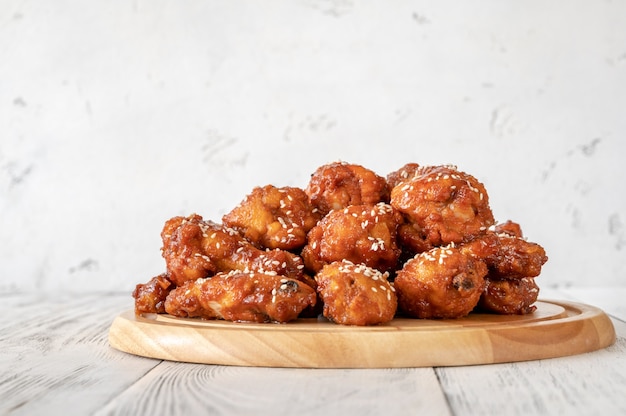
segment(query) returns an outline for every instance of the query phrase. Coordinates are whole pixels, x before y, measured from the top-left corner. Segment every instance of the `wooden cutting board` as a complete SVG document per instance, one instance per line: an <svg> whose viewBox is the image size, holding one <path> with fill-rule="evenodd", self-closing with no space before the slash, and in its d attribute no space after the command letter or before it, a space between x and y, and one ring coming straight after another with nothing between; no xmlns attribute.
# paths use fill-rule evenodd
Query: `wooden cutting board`
<svg viewBox="0 0 626 416"><path fill-rule="evenodd" d="M537 309L534 313L522 316L513 316L471 313L468 317L451 320L423 320L398 318L385 325L368 327L341 326L321 319L302 319L286 324L259 324L174 318L168 315L154 315L136 316L132 310L117 316L109 329L109 342L113 348L136 355L174 361L245 366L320 368L379 368L476 365L541 359L572 355L601 349L615 343L615 332L610 319L602 310L592 306L570 302L544 300L536 303Z"/></svg>

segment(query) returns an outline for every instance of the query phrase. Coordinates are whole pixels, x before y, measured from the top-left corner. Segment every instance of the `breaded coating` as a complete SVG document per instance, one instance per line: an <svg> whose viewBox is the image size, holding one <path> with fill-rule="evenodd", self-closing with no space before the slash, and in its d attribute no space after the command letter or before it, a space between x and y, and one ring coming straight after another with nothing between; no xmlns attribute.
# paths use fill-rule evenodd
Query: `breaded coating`
<svg viewBox="0 0 626 416"><path fill-rule="evenodd" d="M165 309L168 314L178 317L194 317L206 319L220 319L238 322L275 322L282 323L295 320L303 310L314 306L317 300L317 296L315 290L309 286L296 280L277 275L251 272L232 271L228 273L219 273L212 277L188 282L172 291L167 298L165 304Z"/></svg>
<svg viewBox="0 0 626 416"><path fill-rule="evenodd" d="M531 313L536 310L536 306L533 305L538 298L539 290L534 278L526 277L514 279L498 278L493 278L489 275L485 278L486 286L478 304L478 310L500 314L519 315Z"/></svg>
<svg viewBox="0 0 626 416"><path fill-rule="evenodd" d="M386 179L378 175L374 172L360 165L341 162L336 162L319 167L312 175L308 185L305 190L312 204L324 215L333 210L340 210L351 205L372 204L389 201L389 190Z"/></svg>
<svg viewBox="0 0 626 416"><path fill-rule="evenodd" d="M341 210L332 211L317 224L308 234L308 244L304 248L301 254L307 269L315 273L319 271L326 264L345 259L357 264L361 263L384 272L392 270L396 268L401 251L396 242L396 230L401 219L401 215L388 204L382 202L374 205L352 205Z"/></svg>
<svg viewBox="0 0 626 416"><path fill-rule="evenodd" d="M193 214L188 217L174 217L167 222L162 235L164 245L162 251L170 278L177 286L181 286L187 281L211 276L216 273L234 270L253 271L264 273L272 273L304 281L314 286L314 280L304 274L304 264L299 256L290 252L282 250L260 250L247 241L233 229L208 221L204 221L200 215Z"/></svg>
<svg viewBox="0 0 626 416"><path fill-rule="evenodd" d="M165 300L167 296L174 287L173 283L167 278L167 274L164 273L154 277L144 284L137 284L132 294L132 295L135 300L135 314L139 315L143 313L165 313Z"/></svg>
<svg viewBox="0 0 626 416"><path fill-rule="evenodd" d="M357 325L361 326L382 324L390 321L394 318L397 308L397 299L394 287L387 281L388 275L362 264L357 264L344 260L326 265L315 277L318 284L318 292L323 302L323 315L329 320L342 325Z"/></svg>
<svg viewBox="0 0 626 416"><path fill-rule="evenodd" d="M434 247L454 243L459 243L470 240L483 233L495 222L489 204L489 199L484 186L472 176L457 170L451 166L438 166L436 167L424 167L419 174L393 188L391 192L391 206L403 213L408 223L413 227L414 231L426 244ZM424 247L407 247L417 252ZM412 239L406 239L405 243Z"/></svg>
<svg viewBox="0 0 626 416"><path fill-rule="evenodd" d="M257 187L236 207L222 218L223 224L236 230L256 246L260 248L291 250L299 250L305 245L307 232L322 218L320 212L310 204L307 194L301 188L287 187L278 188L272 185L261 187Z"/></svg>
<svg viewBox="0 0 626 416"><path fill-rule="evenodd" d="M417 255L406 263L402 269L397 273L394 283L398 297L399 309L408 316L419 318L458 318L468 315L476 306L484 289L485 283L484 277L487 273L487 267L483 262L453 246L435 248L429 251Z"/></svg>
<svg viewBox="0 0 626 416"><path fill-rule="evenodd" d="M537 277L541 272L543 265L547 262L548 258L543 247L536 243L505 233L497 233L489 231L484 235L472 241L462 245L461 249L484 261L488 265L490 276L511 279L529 277Z"/></svg>

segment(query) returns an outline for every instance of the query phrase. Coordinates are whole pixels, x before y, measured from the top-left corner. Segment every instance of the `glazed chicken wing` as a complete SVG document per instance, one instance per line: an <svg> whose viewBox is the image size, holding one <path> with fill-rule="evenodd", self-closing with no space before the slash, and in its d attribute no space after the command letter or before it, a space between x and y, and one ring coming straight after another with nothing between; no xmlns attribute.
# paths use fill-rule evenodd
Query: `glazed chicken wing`
<svg viewBox="0 0 626 416"><path fill-rule="evenodd" d="M204 221L201 216L194 214L188 217L175 217L167 222L162 234L164 246L162 251L171 280L178 286L182 286L187 280L194 280L211 276L215 273L234 270L257 271L263 273L271 273L301 280L314 285L313 279L305 275L302 260L298 255L282 250L260 250L242 237L233 229L219 225L210 221Z"/></svg>
<svg viewBox="0 0 626 416"><path fill-rule="evenodd" d="M420 318L456 318L465 316L471 312L477 304L484 289L487 267L483 262L453 246L435 248L417 255L406 263L402 269L397 273L394 283L398 296L399 309L409 316Z"/></svg>
<svg viewBox="0 0 626 416"><path fill-rule="evenodd" d="M352 205L341 210L332 211L325 217L309 232L307 245L302 252L302 256L308 269L317 272L326 264L345 259L358 264L362 263L383 272L395 269L401 251L397 245L396 238L396 229L401 219L400 215L389 204L379 203L375 205Z"/></svg>
<svg viewBox="0 0 626 416"><path fill-rule="evenodd" d="M165 309L168 314L178 317L196 317L206 319L220 319L239 322L275 322L282 323L295 320L304 309L314 307L317 297L315 290L302 282L279 275L250 272L232 271L228 273L219 273L211 278L199 279L187 282L170 293L165 303Z"/></svg>
<svg viewBox="0 0 626 416"><path fill-rule="evenodd" d="M325 265L315 278L318 283L318 291L323 302L323 315L328 319L336 323L346 325L357 325L361 326L381 324L391 321L396 313L397 305L397 299L394 288L387 280L388 274L366 266L362 264L358 265L345 260Z"/></svg>
<svg viewBox="0 0 626 416"><path fill-rule="evenodd" d="M360 165L341 162L336 162L319 167L312 175L305 191L309 197L312 204L324 215L333 210L340 210L351 205L374 204L381 202L389 202L389 190L386 179L378 175L374 172Z"/></svg>
<svg viewBox="0 0 626 416"><path fill-rule="evenodd" d="M165 300L167 296L174 287L171 281L167 278L167 274L164 273L154 277L144 284L137 284L135 289L132 294L132 295L135 300L135 314L150 313L165 313Z"/></svg>
<svg viewBox="0 0 626 416"><path fill-rule="evenodd" d="M490 231L484 235L461 246L462 250L482 260L487 264L490 274L495 277L511 279L529 277L535 277L539 275L543 265L547 262L548 258L543 247L538 244L513 235L508 233L502 232L498 233Z"/></svg>
<svg viewBox="0 0 626 416"><path fill-rule="evenodd" d="M533 305L538 298L539 290L534 278L524 277L515 279L499 278L495 278L488 275L485 280L486 284L485 289L481 297L478 305L478 309L489 312L500 314L506 314L510 315L515 314L519 315L531 313L537 308Z"/></svg>
<svg viewBox="0 0 626 416"><path fill-rule="evenodd" d="M413 248L417 253L429 245L434 247L454 243L458 243L469 240L485 232L494 222L493 214L489 206L488 196L483 184L479 182L471 175L461 172L450 166L422 167L420 173L394 187L391 192L391 206L403 213L408 223L416 235L411 238L405 238L404 242L409 244L412 240L424 242ZM410 230L402 230L406 234L410 234Z"/></svg>
<svg viewBox="0 0 626 416"><path fill-rule="evenodd" d="M307 194L302 189L291 187L278 188L272 185L255 188L240 204L227 214L223 216L222 220L225 225L234 229L259 248L263 248L290 250L299 250L305 245L307 232L322 218L320 212L310 204Z"/></svg>

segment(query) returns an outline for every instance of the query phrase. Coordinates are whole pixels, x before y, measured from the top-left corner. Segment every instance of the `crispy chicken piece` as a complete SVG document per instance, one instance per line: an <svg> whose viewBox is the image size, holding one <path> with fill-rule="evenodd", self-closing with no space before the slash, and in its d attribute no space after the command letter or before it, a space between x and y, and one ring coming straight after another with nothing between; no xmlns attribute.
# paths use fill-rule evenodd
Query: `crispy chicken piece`
<svg viewBox="0 0 626 416"><path fill-rule="evenodd" d="M168 314L178 317L194 317L206 319L220 319L239 322L275 322L282 323L295 320L304 309L313 307L318 299L315 290L302 282L282 276L270 274L251 272L232 271L228 273L219 273L212 277L187 282L170 293L165 302L165 309Z"/></svg>
<svg viewBox="0 0 626 416"><path fill-rule="evenodd" d="M536 243L527 241L523 238L514 236L503 232L499 233L490 231L472 241L462 245L461 249L477 258L482 260L487 264L491 276L497 278L503 278L512 279L528 277L537 277L541 272L542 266L547 262L548 258L543 247Z"/></svg>
<svg viewBox="0 0 626 416"><path fill-rule="evenodd" d="M514 278L533 277L539 276L543 265L547 262L548 258L543 247L536 243L527 241L521 238L511 236L507 234L498 234L499 243L498 256L494 259L486 259L487 264L491 270L491 273L498 277Z"/></svg>
<svg viewBox="0 0 626 416"><path fill-rule="evenodd" d="M340 210L351 205L372 204L389 201L389 190L386 179L378 175L374 172L360 165L341 162L336 162L319 167L312 175L305 191L314 207L318 208L324 216L332 210Z"/></svg>
<svg viewBox="0 0 626 416"><path fill-rule="evenodd" d="M132 295L135 300L135 314L139 315L143 313L165 313L165 300L167 296L174 287L173 283L167 278L167 274L164 273L154 277L144 284L137 284L132 294Z"/></svg>
<svg viewBox="0 0 626 416"><path fill-rule="evenodd" d="M451 245L444 247L438 247L426 252L420 253L406 263L402 269L397 273L394 283L398 296L398 302L400 310L409 316L420 318L456 318L465 316L471 312L477 304L483 291L485 284L484 278L487 273L487 266L481 261Z"/></svg>
<svg viewBox="0 0 626 416"><path fill-rule="evenodd" d="M492 277L489 275L485 278L486 286L478 304L478 309L484 311L500 314L514 315L515 314L519 315L531 313L536 310L536 306L533 305L538 298L539 290L534 278L526 277L512 279Z"/></svg>
<svg viewBox="0 0 626 416"><path fill-rule="evenodd" d="M379 203L374 205L352 205L341 210L332 211L317 224L308 234L308 243L302 251L302 257L307 268L314 272L318 272L326 264L345 259L358 264L362 263L383 272L395 269L401 252L396 241L396 230L402 216L386 203Z"/></svg>
<svg viewBox="0 0 626 416"><path fill-rule="evenodd" d="M412 230L405 227L402 230L402 242L407 245L414 241L423 242L407 249L418 252L429 246L438 246L470 240L484 233L494 222L493 214L489 206L488 197L485 187L472 176L457 170L453 166L421 167L420 173L392 189L390 202L393 207L403 213Z"/></svg>
<svg viewBox="0 0 626 416"><path fill-rule="evenodd" d="M161 251L166 263L166 267L171 281L178 286L182 285L185 281L209 276L217 272L217 267L205 254L203 247L203 242L206 237L210 227L217 229L217 224L202 221L202 217L194 214L188 217L173 217L166 222L161 233L163 244Z"/></svg>
<svg viewBox="0 0 626 416"><path fill-rule="evenodd" d="M395 315L397 308L397 299L394 288L388 281L388 273L384 273L362 264L357 264L344 260L325 265L315 278L318 283L318 291L323 302L323 315L329 320L339 324L348 325L357 325L361 326L382 324L391 321Z"/></svg>
<svg viewBox="0 0 626 416"><path fill-rule="evenodd" d="M260 248L280 249L293 251L301 249L306 243L306 236L308 232L321 218L319 211L310 204L307 194L301 188L289 187L278 188L272 185L268 185L264 187L256 187L240 204L227 214L223 216L222 220L225 225L236 230L255 245Z"/></svg>
<svg viewBox="0 0 626 416"><path fill-rule="evenodd" d="M252 271L282 275L302 281L315 287L315 283L312 278L304 274L304 265L301 258L297 255L283 250L260 250L242 237L233 229L208 221L204 221L201 216L194 214L188 217L175 217L167 221L162 236L164 245L162 251L170 278L177 286L181 286L187 281L211 276L216 273L234 270Z"/></svg>

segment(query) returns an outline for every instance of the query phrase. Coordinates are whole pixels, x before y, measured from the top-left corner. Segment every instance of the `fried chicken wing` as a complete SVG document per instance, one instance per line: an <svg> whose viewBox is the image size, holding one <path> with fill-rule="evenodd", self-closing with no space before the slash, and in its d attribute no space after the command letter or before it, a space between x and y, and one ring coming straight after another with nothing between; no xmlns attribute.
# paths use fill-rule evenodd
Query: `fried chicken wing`
<svg viewBox="0 0 626 416"><path fill-rule="evenodd" d="M257 187L236 207L222 218L223 224L236 230L255 245L260 248L291 250L299 250L305 245L307 232L322 218L320 212L310 204L308 196L301 188L287 187L278 188L272 185L261 187Z"/></svg>
<svg viewBox="0 0 626 416"><path fill-rule="evenodd" d="M531 242L519 237L503 232L498 233L490 231L476 239L461 246L461 249L482 260L487 264L490 274L496 277L511 279L529 277L535 277L539 275L543 265L547 262L548 258L543 247L537 243Z"/></svg>
<svg viewBox="0 0 626 416"><path fill-rule="evenodd" d="M165 309L168 314L178 317L194 317L206 319L220 319L238 322L274 322L283 323L295 320L304 309L313 307L318 299L315 290L302 282L279 275L250 272L232 271L228 273L219 273L210 278L198 279L194 281L189 281L170 292L165 303Z"/></svg>
<svg viewBox="0 0 626 416"><path fill-rule="evenodd" d="M511 236L507 234L498 234L500 243L497 258L492 261L486 262L494 274L501 277L512 278L535 277L541 273L542 266L547 262L548 258L543 247L536 243L527 241L521 238Z"/></svg>
<svg viewBox="0 0 626 416"><path fill-rule="evenodd" d="M308 234L308 244L304 248L301 254L307 269L317 272L326 264L345 259L358 264L362 263L383 272L392 270L396 267L401 251L396 242L396 230L401 219L400 215L389 205L385 203L380 203L373 205L352 205L341 210L332 211L317 224Z"/></svg>
<svg viewBox="0 0 626 416"><path fill-rule="evenodd" d="M160 236L163 242L162 255L165 260L170 279L175 285L180 286L186 281L204 277L214 274L217 270L215 264L204 254L203 241L206 236L207 229L212 223L202 221L202 217L194 214L188 217L173 217L166 222Z"/></svg>
<svg viewBox="0 0 626 416"><path fill-rule="evenodd" d="M344 260L327 264L315 277L318 284L318 292L323 302L323 315L329 320L339 324L364 326L381 324L391 321L395 315L397 308L397 299L394 287L387 281L388 275L362 264L357 264Z"/></svg>
<svg viewBox="0 0 626 416"><path fill-rule="evenodd" d="M462 172L451 166L421 167L419 173L392 189L390 202L393 207L403 213L415 236L403 239L404 244L410 244L412 240L424 242L414 247L407 247L418 252L428 246L441 246L452 242L457 243L470 240L483 233L495 222L489 205L487 193L483 184L467 173ZM411 235L410 229L403 229L403 236Z"/></svg>
<svg viewBox="0 0 626 416"><path fill-rule="evenodd" d="M135 300L135 314L139 315L143 313L165 313L165 300L167 296L174 287L173 283L167 278L167 274L164 273L154 277L144 284L137 284L132 294L132 295Z"/></svg>
<svg viewBox="0 0 626 416"><path fill-rule="evenodd" d="M465 316L471 312L477 304L483 291L485 284L484 278L487 273L487 266L481 261L455 247L447 246L435 248L417 255L406 263L396 276L394 283L398 297L398 302L400 310L409 316L420 318L456 318Z"/></svg>
<svg viewBox="0 0 626 416"><path fill-rule="evenodd" d="M389 201L389 190L386 179L378 175L374 172L360 165L341 162L336 162L319 167L312 175L305 191L314 207L318 208L324 216L332 210L340 210L351 205L372 204Z"/></svg>
<svg viewBox="0 0 626 416"><path fill-rule="evenodd" d="M499 278L495 278L488 275L485 280L486 285L478 304L478 309L489 312L500 314L514 315L515 314L519 315L531 313L536 310L536 306L533 305L538 298L539 290L534 278L524 277L515 279Z"/></svg>
<svg viewBox="0 0 626 416"><path fill-rule="evenodd" d="M175 217L167 222L162 235L164 244L162 252L171 279L177 286L181 286L187 281L211 276L216 273L234 270L254 271L282 275L315 285L313 279L304 274L304 265L301 258L297 255L283 250L260 250L242 237L233 229L208 221L204 221L200 215L194 214L188 217Z"/></svg>

